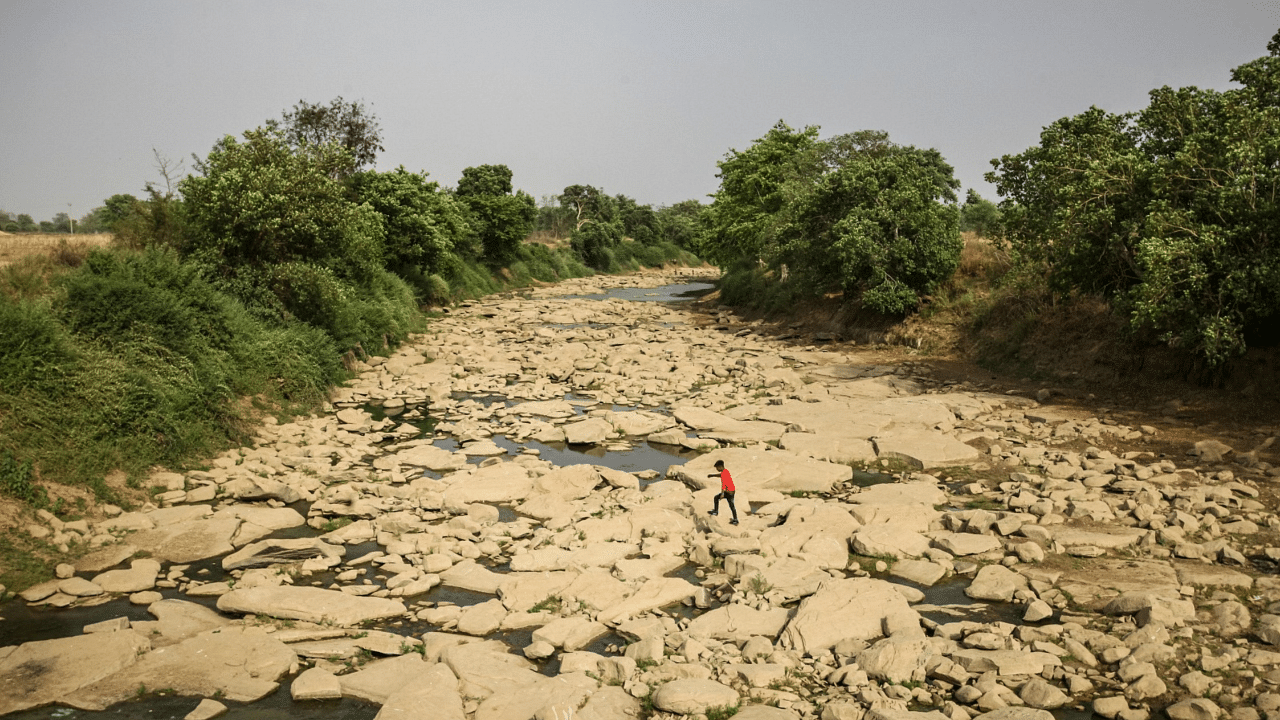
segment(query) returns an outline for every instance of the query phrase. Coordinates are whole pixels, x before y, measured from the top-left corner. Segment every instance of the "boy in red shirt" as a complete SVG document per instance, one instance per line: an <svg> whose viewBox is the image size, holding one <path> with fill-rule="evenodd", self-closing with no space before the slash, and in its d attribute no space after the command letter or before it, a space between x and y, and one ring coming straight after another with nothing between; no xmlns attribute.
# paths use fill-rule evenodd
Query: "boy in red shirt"
<svg viewBox="0 0 1280 720"><path fill-rule="evenodd" d="M732 478L723 461L718 459L714 465L718 473L709 474L708 477L714 477L719 476L721 480L721 492L715 496L714 510L708 512L710 516L718 516L718 508L721 498L725 499L732 514L731 525L738 525L739 523L734 502L735 488Z"/></svg>

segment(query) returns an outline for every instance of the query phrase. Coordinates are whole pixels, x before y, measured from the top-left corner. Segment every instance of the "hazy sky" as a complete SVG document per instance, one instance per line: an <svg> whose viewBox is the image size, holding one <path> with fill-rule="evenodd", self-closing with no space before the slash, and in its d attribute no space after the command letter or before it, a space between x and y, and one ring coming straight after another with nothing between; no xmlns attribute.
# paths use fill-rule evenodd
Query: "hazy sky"
<svg viewBox="0 0 1280 720"><path fill-rule="evenodd" d="M981 179L991 158L1035 145L1042 126L1095 105L1117 112L1145 107L1147 90L1164 85L1230 88L1229 69L1266 53L1265 44L1280 26L1280 1L930 2L695 2L571 0L556 2L190 2L0 0L0 138L0 208L44 219L68 210L77 218L116 192L140 194L145 182L158 180L152 150L177 161L205 155L217 138L258 126L301 99L325 103L337 96L365 101L381 121L385 148L377 168L406 167L453 186L466 166L499 162L513 169L515 185L540 198L581 182L659 206L706 195L717 189L716 164L730 148L744 149L782 118L794 127L820 125L822 137L864 129L885 129L896 142L940 149L964 185L994 198L994 190Z"/></svg>

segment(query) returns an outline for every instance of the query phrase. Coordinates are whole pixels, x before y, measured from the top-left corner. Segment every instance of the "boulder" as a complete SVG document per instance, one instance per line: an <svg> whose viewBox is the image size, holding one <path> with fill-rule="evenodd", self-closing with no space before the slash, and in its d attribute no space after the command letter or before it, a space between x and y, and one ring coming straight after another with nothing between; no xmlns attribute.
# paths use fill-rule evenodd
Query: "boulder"
<svg viewBox="0 0 1280 720"><path fill-rule="evenodd" d="M686 715L700 713L705 714L710 708L726 708L737 705L739 701L739 694L732 688L711 680L699 679L677 679L663 685L653 692L652 698L653 706L662 711Z"/></svg>
<svg viewBox="0 0 1280 720"><path fill-rule="evenodd" d="M234 549L231 541L242 522L238 518L225 516L205 519L192 519L158 526L153 529L140 531L130 536L130 543L140 549L148 552L152 557L171 563L189 563L208 558L231 553Z"/></svg>
<svg viewBox="0 0 1280 720"><path fill-rule="evenodd" d="M602 480L601 475L593 465L580 464L559 467L537 478L532 485L535 493L545 493L567 499L580 499L586 497Z"/></svg>
<svg viewBox="0 0 1280 720"><path fill-rule="evenodd" d="M386 699L375 720L464 720L463 702L458 689L458 680L448 666L441 663L434 663L412 677L403 685L395 689Z"/></svg>
<svg viewBox="0 0 1280 720"><path fill-rule="evenodd" d="M342 691L341 684L337 676L325 669L318 667L313 667L304 671L293 680L290 687L291 696L294 701L338 699L342 697Z"/></svg>
<svg viewBox="0 0 1280 720"><path fill-rule="evenodd" d="M965 594L972 598L1005 602L1011 601L1015 593L1028 587L1028 582L1025 577L1001 565L987 565L980 569L971 583L965 590Z"/></svg>
<svg viewBox="0 0 1280 720"><path fill-rule="evenodd" d="M900 626L919 625L920 617L891 583L877 579L856 578L829 582L803 601L783 631L780 640L783 647L810 654L825 650L846 639L868 641L884 636L884 625Z"/></svg>
<svg viewBox="0 0 1280 720"><path fill-rule="evenodd" d="M730 604L721 606L695 617L686 629L686 634L692 637L700 637L740 642L755 636L776 638L790 619L790 612L782 608L772 608L760 610L741 604Z"/></svg>

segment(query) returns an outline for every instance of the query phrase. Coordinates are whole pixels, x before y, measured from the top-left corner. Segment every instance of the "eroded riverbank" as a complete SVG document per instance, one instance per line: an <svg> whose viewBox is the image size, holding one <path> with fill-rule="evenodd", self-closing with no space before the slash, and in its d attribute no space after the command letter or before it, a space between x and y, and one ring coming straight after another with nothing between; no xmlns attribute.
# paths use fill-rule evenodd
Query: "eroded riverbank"
<svg viewBox="0 0 1280 720"><path fill-rule="evenodd" d="M1262 492L1273 479L1266 448L1238 455L1206 442L1195 457L1158 457L1147 450L1159 427L1126 425L1020 397L939 384L917 363L866 363L856 349L789 346L751 332L700 323L674 301L693 277L590 278L464 306L333 394L331 413L283 425L264 425L255 444L215 459L210 470L159 476L162 507L72 525L53 520L26 530L101 548L4 610L7 641L0 651L0 712L60 703L80 718L105 707L173 713L196 700L130 699L158 691L227 704L232 716L309 717L318 701L346 717L621 718L739 706L743 717L897 718L906 712L935 712L960 720L992 712L1027 716L1079 707L1134 720L1161 708L1182 719L1278 709L1280 620L1268 614L1280 591L1272 576L1276 519ZM710 476L714 459L724 459L738 484L739 526L707 514L719 482ZM855 472L854 466L896 471L890 477Z"/></svg>

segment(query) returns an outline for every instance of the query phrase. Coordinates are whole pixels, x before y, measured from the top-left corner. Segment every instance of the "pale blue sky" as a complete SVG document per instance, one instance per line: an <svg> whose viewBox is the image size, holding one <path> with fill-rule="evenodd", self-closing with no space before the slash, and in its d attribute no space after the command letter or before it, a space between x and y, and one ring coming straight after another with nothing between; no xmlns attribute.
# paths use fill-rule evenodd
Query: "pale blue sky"
<svg viewBox="0 0 1280 720"><path fill-rule="evenodd" d="M300 100L327 102L338 95L367 102L385 130L380 170L402 165L453 186L466 166L498 162L512 167L515 185L539 197L581 182L657 205L704 197L717 189L716 162L731 148L745 148L781 117L793 126L821 125L823 137L863 129L885 129L896 142L939 149L964 185L995 198L982 176L992 158L1034 145L1042 126L1095 104L1112 111L1139 110L1149 89L1163 85L1229 88L1229 69L1261 55L1280 24L1280 2L1187 1L1065 2L600 2L189 2L0 0L0 138L0 208L47 219L71 205L76 218L117 192L140 194L145 181L158 180L151 149L175 160L206 154L216 138L260 125Z"/></svg>

